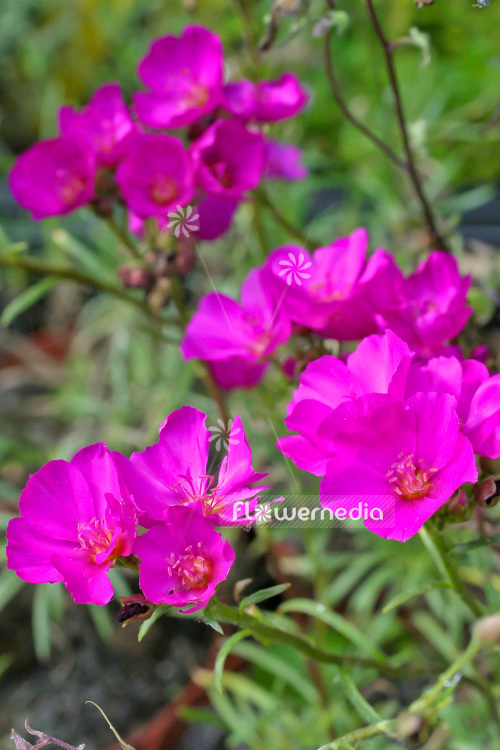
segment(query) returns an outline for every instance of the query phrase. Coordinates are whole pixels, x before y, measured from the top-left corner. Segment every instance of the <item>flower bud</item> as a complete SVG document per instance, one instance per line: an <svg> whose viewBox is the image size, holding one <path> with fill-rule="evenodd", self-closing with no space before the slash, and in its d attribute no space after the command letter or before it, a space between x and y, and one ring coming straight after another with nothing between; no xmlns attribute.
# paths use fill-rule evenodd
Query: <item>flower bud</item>
<svg viewBox="0 0 500 750"><path fill-rule="evenodd" d="M124 627L132 620L145 620L150 618L156 606L148 601L143 594L136 594L128 597L120 597L122 608L117 616L117 620Z"/></svg>
<svg viewBox="0 0 500 750"><path fill-rule="evenodd" d="M495 646L500 645L500 612L483 618L477 621L473 630L473 638L480 643L487 646Z"/></svg>
<svg viewBox="0 0 500 750"><path fill-rule="evenodd" d="M480 507L489 508L495 506L500 499L500 475L492 475L476 486L475 497L477 503Z"/></svg>
<svg viewBox="0 0 500 750"><path fill-rule="evenodd" d="M451 499L448 505L448 512L452 515L459 516L463 514L466 505L468 501L467 495L463 490L459 490Z"/></svg>
<svg viewBox="0 0 500 750"><path fill-rule="evenodd" d="M406 712L397 719L396 726L396 731L398 738L405 741L405 746L412 747L419 746L428 739L429 731L428 725L425 717L419 714L410 712Z"/></svg>

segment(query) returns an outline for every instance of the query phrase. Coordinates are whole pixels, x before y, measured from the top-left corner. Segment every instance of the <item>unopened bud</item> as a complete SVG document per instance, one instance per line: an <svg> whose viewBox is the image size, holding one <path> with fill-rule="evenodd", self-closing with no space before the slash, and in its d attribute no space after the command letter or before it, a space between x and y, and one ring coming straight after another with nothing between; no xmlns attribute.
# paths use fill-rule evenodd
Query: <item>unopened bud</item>
<svg viewBox="0 0 500 750"><path fill-rule="evenodd" d="M408 712L401 715L397 720L396 727L396 731L398 738L405 741L405 744L412 746L414 742L419 744L427 739L429 733L427 723L425 717L416 713Z"/></svg>
<svg viewBox="0 0 500 750"><path fill-rule="evenodd" d="M468 501L467 496L463 490L460 490L452 497L448 504L448 512L452 515L458 516L463 514L466 505Z"/></svg>
<svg viewBox="0 0 500 750"><path fill-rule="evenodd" d="M500 475L493 475L477 485L475 492L475 498L478 505L485 508L490 508L496 505L500 499Z"/></svg>
<svg viewBox="0 0 500 750"><path fill-rule="evenodd" d="M127 597L120 597L122 608L117 616L117 620L124 627L132 620L145 620L150 618L156 606L148 601L143 594L137 594Z"/></svg>
<svg viewBox="0 0 500 750"><path fill-rule="evenodd" d="M473 638L480 643L487 646L495 646L500 645L500 612L484 617L476 622L473 631Z"/></svg>
<svg viewBox="0 0 500 750"><path fill-rule="evenodd" d="M150 288L153 278L151 273L141 268L124 265L120 267L118 272L121 283L126 287L131 288L141 288L147 290Z"/></svg>

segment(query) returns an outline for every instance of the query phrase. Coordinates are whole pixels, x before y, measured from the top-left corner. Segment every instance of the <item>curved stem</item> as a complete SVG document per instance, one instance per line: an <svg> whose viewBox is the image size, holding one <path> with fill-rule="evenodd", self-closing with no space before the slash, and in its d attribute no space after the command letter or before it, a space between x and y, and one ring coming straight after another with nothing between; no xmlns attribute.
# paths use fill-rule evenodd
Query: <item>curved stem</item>
<svg viewBox="0 0 500 750"><path fill-rule="evenodd" d="M348 654L339 654L317 647L308 639L302 636L295 635L270 625L264 623L247 612L238 610L217 600L213 597L207 608L210 614L220 621L230 623L244 629L250 630L255 637L265 642L273 642L277 641L290 646L306 656L319 662L340 665L355 665L373 668L390 675L399 675L408 674L408 667L397 667L377 659L369 658Z"/></svg>
<svg viewBox="0 0 500 750"><path fill-rule="evenodd" d="M386 38L377 16L372 0L366 0L367 9L372 25L382 48L395 104L397 119L404 147L408 172L421 206L422 212L432 240L437 246L437 248L450 252L450 248L437 227L437 221L434 215L433 209L424 192L419 174L416 166L408 132L398 81L393 59L393 48L390 42Z"/></svg>
<svg viewBox="0 0 500 750"><path fill-rule="evenodd" d="M353 125L369 139L400 169L407 173L409 172L409 167L405 160L400 158L391 148L374 133L360 120L353 114L347 105L341 93L339 83L335 71L332 59L331 50L331 44L332 32L330 28L325 35L324 50L324 57L327 76L332 94L337 104L344 115Z"/></svg>
<svg viewBox="0 0 500 750"><path fill-rule="evenodd" d="M141 309L142 312L157 321L160 320L144 302L135 297L119 286L103 280L99 279L79 270L68 267L54 266L42 263L32 258L15 255L8 255L0 254L0 266L17 269L39 276L52 276L94 288L118 298Z"/></svg>
<svg viewBox="0 0 500 750"><path fill-rule="evenodd" d="M435 683L410 705L404 713L410 713L426 717L435 711L443 693L447 690L453 690L458 681L454 681L455 676L461 673L466 666L471 662L484 646L473 639L468 646L446 670L440 674ZM390 720L382 720L353 731L332 742L322 746L319 750L340 750L348 745L352 744L384 734L397 739L396 729L398 725L398 718Z"/></svg>
<svg viewBox="0 0 500 750"><path fill-rule="evenodd" d="M420 529L419 534L424 544L433 558L437 566L445 574L455 591L475 617L482 617L484 613L481 605L471 593L460 577L458 572L449 557L442 537L433 525L429 525Z"/></svg>
<svg viewBox="0 0 500 750"><path fill-rule="evenodd" d="M116 221L113 215L106 219L106 222L111 230L122 244L127 248L134 258L141 260L144 260L138 248L131 239L127 230L121 227Z"/></svg>
<svg viewBox="0 0 500 750"><path fill-rule="evenodd" d="M322 244L308 238L306 234L296 227L286 218L272 201L267 194L261 187L254 191L254 195L258 203L268 209L274 221L278 224L292 237L299 241L305 247L310 250L314 250Z"/></svg>

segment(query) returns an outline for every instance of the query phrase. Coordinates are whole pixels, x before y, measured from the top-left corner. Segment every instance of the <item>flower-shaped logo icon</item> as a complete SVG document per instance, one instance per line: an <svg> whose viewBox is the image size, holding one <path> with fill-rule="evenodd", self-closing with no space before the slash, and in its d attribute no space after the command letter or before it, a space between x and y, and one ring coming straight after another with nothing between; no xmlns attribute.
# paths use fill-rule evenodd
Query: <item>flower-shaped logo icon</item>
<svg viewBox="0 0 500 750"><path fill-rule="evenodd" d="M215 447L218 452L223 448L228 451L229 445L236 445L240 442L236 435L241 432L241 428L237 428L231 432L233 423L233 420L230 419L227 424L220 418L217 421L217 425L210 427L212 434L209 439L210 442L215 441Z"/></svg>
<svg viewBox="0 0 500 750"><path fill-rule="evenodd" d="M179 238L182 235L187 238L192 233L199 230L200 226L199 221L199 215L192 206L187 206L183 207L178 205L175 211L167 213L169 221L166 228L173 230L175 237Z"/></svg>
<svg viewBox="0 0 500 750"><path fill-rule="evenodd" d="M269 503L257 504L254 512L254 516L256 520L256 523L262 525L268 523L272 520L271 504Z"/></svg>
<svg viewBox="0 0 500 750"><path fill-rule="evenodd" d="M288 259L279 261L279 265L284 266L279 272L279 276L286 276L286 283L290 286L294 283L301 287L302 279L307 279L311 277L311 274L305 271L312 265L311 261L306 261L303 253L302 252L297 256L292 252L288 252Z"/></svg>

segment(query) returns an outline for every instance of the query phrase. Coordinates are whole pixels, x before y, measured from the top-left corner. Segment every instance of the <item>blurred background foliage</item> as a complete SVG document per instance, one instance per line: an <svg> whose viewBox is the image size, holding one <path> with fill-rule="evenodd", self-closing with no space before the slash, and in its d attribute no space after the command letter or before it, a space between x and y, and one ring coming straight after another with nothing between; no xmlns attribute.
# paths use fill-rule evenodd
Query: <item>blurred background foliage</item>
<svg viewBox="0 0 500 750"><path fill-rule="evenodd" d="M301 116L273 128L273 135L301 146L312 175L303 183L268 185L268 192L288 220L321 243L363 224L369 228L372 248L385 245L407 269L427 248L419 208L407 179L344 119L332 98L325 75L322 40L314 35L325 8L319 0L302 3L299 14L282 19L270 52L257 54L257 44L266 36L273 4L269 0L3 0L0 4L0 252L16 249L51 264L79 268L102 284L117 286L118 269L126 260L122 247L106 226L88 211L36 225L11 199L5 179L16 154L57 132L57 109L63 104L84 105L100 83L119 80L127 99L138 86L135 67L153 39L166 33L179 33L187 23L203 23L221 36L225 47L228 77L277 77L284 69L295 72L311 91L311 104ZM166 415L186 402L208 413L211 426L219 416L194 363L184 363L178 350L179 332L171 322L176 312L164 310L161 329L140 306L67 281L55 283L16 270L2 271L0 277L0 529L16 511L19 494L29 474L50 458L68 458L83 445L102 440L125 453L145 447ZM453 236L453 246L462 264L486 290L474 289L475 318L467 336L499 345L497 297L500 265L494 245L500 243L497 190L500 171L500 0L481 10L473 8L473 0L440 0L419 10L410 0L380 0L376 6L389 39L406 41L397 52L396 61L411 137L428 194ZM340 536L323 533L298 541L299 555L281 555L278 575L301 577L323 606L343 613L376 647L442 668L466 640L467 615L445 589L428 590L383 614L384 605L437 575L417 539L403 546L361 531ZM211 676L202 674L220 718L191 710L191 717L223 726L232 746L285 749L319 747L334 727L341 733L359 725L367 710L357 692L373 681L373 674L342 675L333 666L323 669L321 690L294 654L276 649L267 665L260 646L243 641L236 650L255 667L245 675L227 673L224 696L214 689ZM353 112L401 153L392 99L382 57L361 0L338 0L342 32L333 38L332 54L343 94ZM191 309L210 286L206 268L220 291L237 297L242 278L276 246L291 239L269 214L250 202L239 209L233 228L222 240L199 247L200 262L188 278ZM230 415L241 414L258 468L269 471L272 485L283 490L318 492L311 476L290 477L290 468L273 446L294 387L272 370L256 392L234 392L227 401ZM457 750L496 747L490 706L470 674L459 704L445 708L449 731L439 746ZM48 660L63 614L73 609L59 588L39 587L31 609L37 659ZM500 578L492 551L480 549L460 558L464 578L485 590L492 608L500 608ZM388 715L414 698L426 680L409 678L394 686L382 679L369 701ZM277 572L268 564L281 537L261 531L242 553L242 577L258 561L272 581ZM348 650L353 644L336 630L334 616L319 626L313 616L311 630L328 647ZM3 567L0 573L0 610L19 600L22 583ZM112 638L116 628L103 608L89 613L102 638ZM16 646L7 623L0 631L2 651L17 660ZM124 712L114 714L118 722L134 699L122 688ZM131 582L116 574L117 592L126 593ZM461 530L456 542L472 540L475 530ZM376 740L372 748L386 748L387 740ZM0 673L11 662L0 661Z"/></svg>

